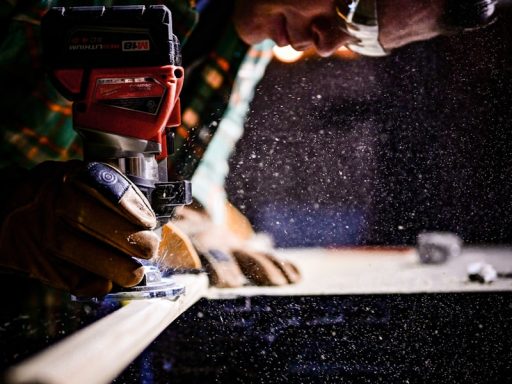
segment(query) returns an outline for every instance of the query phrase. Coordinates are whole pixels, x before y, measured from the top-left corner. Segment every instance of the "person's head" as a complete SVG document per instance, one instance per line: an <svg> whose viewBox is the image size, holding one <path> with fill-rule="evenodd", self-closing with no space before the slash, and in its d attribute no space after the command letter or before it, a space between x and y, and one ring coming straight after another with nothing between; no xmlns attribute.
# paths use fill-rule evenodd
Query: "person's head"
<svg viewBox="0 0 512 384"><path fill-rule="evenodd" d="M328 56L345 44L357 48L353 43L359 44L361 40L354 28L347 27L347 21L361 21L370 27L369 45L375 44L378 49L388 51L414 41L429 39L445 32L446 11L447 5L454 4L458 7L462 2L464 8L469 2L469 8L482 9L482 5L494 4L496 0L235 0L234 22L238 33L245 42L253 44L267 38L272 39L279 46L291 45L296 51L314 47L320 56ZM356 14L349 12L357 8ZM375 23L370 19L376 15Z"/></svg>

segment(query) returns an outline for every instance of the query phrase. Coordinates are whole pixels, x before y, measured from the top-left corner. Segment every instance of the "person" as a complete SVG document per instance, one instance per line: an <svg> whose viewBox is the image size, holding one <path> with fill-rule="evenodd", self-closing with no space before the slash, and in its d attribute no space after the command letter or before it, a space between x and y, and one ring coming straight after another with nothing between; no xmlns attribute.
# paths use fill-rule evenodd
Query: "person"
<svg viewBox="0 0 512 384"><path fill-rule="evenodd" d="M0 5L0 83L2 118L0 125L2 136L0 160L3 177L0 243L0 266L38 279L49 285L80 295L101 295L110 291L115 284L128 288L140 282L144 270L138 259L158 260L160 241L152 229L156 226L155 214L138 189L116 169L105 164L80 162L81 144L72 126L70 105L55 89L45 76L41 60L40 19L48 7L78 5L74 1L42 2L3 1ZM244 111L236 108L236 100L230 97L241 66L266 57L269 51L249 48L268 38L280 46L289 45L298 50L314 48L320 56L328 56L343 46L364 55L381 56L411 42L485 26L494 20L496 0L318 0L314 2L306 0L200 0L196 1L166 0L164 4L172 11L174 30L181 43L186 80L181 94L182 124L177 130L170 172L175 179L188 179L195 176L198 186L194 208L182 208L175 223L183 230L178 236L186 241L188 235L209 264L225 261L227 254L244 247L253 234L250 225L239 211L229 204L221 185L227 160L208 156L205 162L200 162L211 144L228 156L236 140L214 144L222 134L218 127L227 109L238 116L234 121L242 124ZM235 259L259 274L260 267L274 265L273 274L283 274L275 280L263 278L261 284L283 284L297 279L297 271L268 255L242 251ZM245 90L242 105L247 107L252 91ZM257 81L257 76L248 78L251 90ZM245 280L237 276L232 285L243 284ZM221 252L210 252L219 247L226 248ZM120 1L115 6L134 2ZM220 280L225 271L219 268ZM216 172L222 173L219 177L211 177Z"/></svg>

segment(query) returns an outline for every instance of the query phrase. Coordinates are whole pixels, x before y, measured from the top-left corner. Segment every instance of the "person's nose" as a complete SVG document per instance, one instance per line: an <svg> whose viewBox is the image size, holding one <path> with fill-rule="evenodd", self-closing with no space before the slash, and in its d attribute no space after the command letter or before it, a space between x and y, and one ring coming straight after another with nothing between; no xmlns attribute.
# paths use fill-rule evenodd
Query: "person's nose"
<svg viewBox="0 0 512 384"><path fill-rule="evenodd" d="M311 30L312 30L315 48L317 52L320 56L325 57L332 55L339 48L349 43L357 41L356 39L340 28L337 24L322 22L312 23Z"/></svg>

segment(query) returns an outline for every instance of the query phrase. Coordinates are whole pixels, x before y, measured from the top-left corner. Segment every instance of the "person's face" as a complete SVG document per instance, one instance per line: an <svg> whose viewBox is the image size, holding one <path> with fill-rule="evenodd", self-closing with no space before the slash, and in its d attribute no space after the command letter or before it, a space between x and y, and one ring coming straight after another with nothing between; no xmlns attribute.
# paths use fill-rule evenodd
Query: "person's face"
<svg viewBox="0 0 512 384"><path fill-rule="evenodd" d="M342 28L342 22L335 12L335 0L235 0L234 21L237 32L246 43L253 44L268 38L272 39L278 46L290 45L295 49L300 51L314 47L320 56L327 56L333 53L342 46L353 40Z"/></svg>
<svg viewBox="0 0 512 384"><path fill-rule="evenodd" d="M337 14L335 0L235 0L234 21L237 31L242 39L249 44L253 44L268 38L272 39L279 46L291 45L295 49L300 51L313 47L322 56L327 56L333 53L342 46L355 41L346 31L346 27L341 19ZM441 33L439 21L442 18L445 0L378 0L379 28L379 42L385 49L393 49L415 41L424 40L437 36Z"/></svg>

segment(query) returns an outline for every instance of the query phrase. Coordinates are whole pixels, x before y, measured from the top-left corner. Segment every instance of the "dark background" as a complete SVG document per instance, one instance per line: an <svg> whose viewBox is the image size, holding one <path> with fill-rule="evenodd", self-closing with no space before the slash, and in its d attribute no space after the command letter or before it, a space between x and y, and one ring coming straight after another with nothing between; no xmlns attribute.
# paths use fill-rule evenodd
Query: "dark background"
<svg viewBox="0 0 512 384"><path fill-rule="evenodd" d="M495 293L387 295L293 297L255 297L230 300L202 300L184 314L155 340L114 382L119 383L184 383L188 384L221 383L267 384L274 383L373 383L489 383L504 384L512 382L512 350L510 293Z"/></svg>
<svg viewBox="0 0 512 384"><path fill-rule="evenodd" d="M468 243L510 243L512 239L510 195L512 191L510 175L512 164L511 148L512 122L512 19L509 12L502 11L500 21L483 30L409 45L384 58L361 58L354 60L309 57L291 65L274 61L270 64L253 101L243 137L232 160L227 189L231 199L248 217L257 229L272 234L277 246L324 246L374 244L413 244L418 233L427 230L454 231Z"/></svg>

